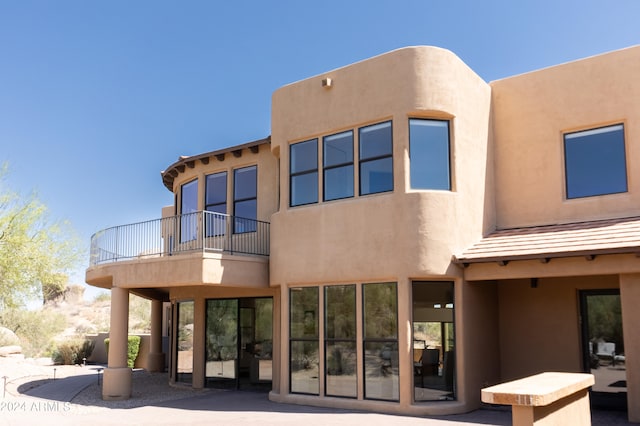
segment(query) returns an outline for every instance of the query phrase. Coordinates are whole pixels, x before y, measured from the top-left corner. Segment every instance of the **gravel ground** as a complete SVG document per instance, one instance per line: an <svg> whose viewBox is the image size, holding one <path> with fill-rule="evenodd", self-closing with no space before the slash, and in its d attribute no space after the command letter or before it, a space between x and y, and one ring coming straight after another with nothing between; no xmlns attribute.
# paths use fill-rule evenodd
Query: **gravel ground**
<svg viewBox="0 0 640 426"><path fill-rule="evenodd" d="M195 390L190 387L176 386L169 385L168 373L152 373L142 370L137 370L133 372L132 384L133 383L132 395L130 399L122 401L103 401L101 395L101 387L97 381L86 388L75 397L71 402L77 405L107 408L134 408L143 406L152 405L159 402L185 398L211 391L205 390Z"/></svg>

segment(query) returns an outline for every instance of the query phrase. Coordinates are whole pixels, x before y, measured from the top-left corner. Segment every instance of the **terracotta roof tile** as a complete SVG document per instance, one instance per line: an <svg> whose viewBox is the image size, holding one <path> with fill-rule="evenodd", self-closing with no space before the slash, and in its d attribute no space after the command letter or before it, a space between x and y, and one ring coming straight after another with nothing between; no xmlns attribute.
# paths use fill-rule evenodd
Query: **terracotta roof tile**
<svg viewBox="0 0 640 426"><path fill-rule="evenodd" d="M628 253L640 253L640 217L632 217L563 224L500 230L495 231L459 255L454 257L454 261L458 263L471 263L549 258L579 256L593 256L601 254Z"/></svg>

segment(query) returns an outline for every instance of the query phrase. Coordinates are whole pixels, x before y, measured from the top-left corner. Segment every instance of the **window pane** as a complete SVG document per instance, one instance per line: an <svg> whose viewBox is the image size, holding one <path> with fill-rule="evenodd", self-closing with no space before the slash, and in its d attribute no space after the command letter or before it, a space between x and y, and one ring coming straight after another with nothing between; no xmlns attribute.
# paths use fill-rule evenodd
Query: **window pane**
<svg viewBox="0 0 640 426"><path fill-rule="evenodd" d="M345 286L331 286L325 288L325 334L328 339L356 339L356 333L355 293L355 285L347 285Z"/></svg>
<svg viewBox="0 0 640 426"><path fill-rule="evenodd" d="M197 210L197 194L198 188L197 183L199 181L195 180L181 186L181 214L186 214L198 211Z"/></svg>
<svg viewBox="0 0 640 426"><path fill-rule="evenodd" d="M304 174L291 177L291 206L296 206L318 202L318 177L317 172L312 172L310 173Z"/></svg>
<svg viewBox="0 0 640 426"><path fill-rule="evenodd" d="M360 169L360 191L361 195L390 191L393 191L393 161L392 156L380 159L366 162L361 162Z"/></svg>
<svg viewBox="0 0 640 426"><path fill-rule="evenodd" d="M395 400L399 400L399 377L398 346L397 342L365 342L364 347L365 389L365 398L370 399Z"/></svg>
<svg viewBox="0 0 640 426"><path fill-rule="evenodd" d="M359 136L360 160L364 160L383 156L392 155L392 134L391 121L387 122L365 127L359 129Z"/></svg>
<svg viewBox="0 0 640 426"><path fill-rule="evenodd" d="M176 380L182 382L191 383L193 370L193 336L194 314L194 301L177 302L177 311L178 321L176 341L177 346L176 349L177 360L176 365Z"/></svg>
<svg viewBox="0 0 640 426"><path fill-rule="evenodd" d="M325 170L324 175L324 200L332 200L344 198L353 197L354 193L353 184L354 180L353 171L353 165L347 165L349 166L344 166Z"/></svg>
<svg viewBox="0 0 640 426"><path fill-rule="evenodd" d="M317 139L306 141L290 145L290 173L293 174L306 171L317 170L318 164Z"/></svg>
<svg viewBox="0 0 640 426"><path fill-rule="evenodd" d="M257 202L255 198L250 200L235 202L234 231L234 233L239 233L252 232L256 231Z"/></svg>
<svg viewBox="0 0 640 426"><path fill-rule="evenodd" d="M357 377L356 372L357 368L356 342L326 342L326 394L330 396L357 397Z"/></svg>
<svg viewBox="0 0 640 426"><path fill-rule="evenodd" d="M397 338L397 292L395 283L382 283L378 284L367 284L363 286L364 322L364 335L366 339L393 339Z"/></svg>
<svg viewBox="0 0 640 426"><path fill-rule="evenodd" d="M627 191L626 162L624 140L624 129L622 125L608 127L568 134L564 136L567 198L574 198L625 192Z"/></svg>
<svg viewBox="0 0 640 426"><path fill-rule="evenodd" d="M319 318L318 311L319 295L318 287L306 287L302 288L290 288L290 338L319 338L319 329L318 324Z"/></svg>
<svg viewBox="0 0 640 426"><path fill-rule="evenodd" d="M208 175L206 178L206 192L205 203L208 207L210 205L217 204L226 203L227 191L227 172L215 173L217 174Z"/></svg>
<svg viewBox="0 0 640 426"><path fill-rule="evenodd" d="M431 189L450 190L449 130L449 122L440 120L410 119L410 166L411 188L418 189Z"/></svg>
<svg viewBox="0 0 640 426"><path fill-rule="evenodd" d="M323 139L324 145L324 166L327 167L350 163L353 162L353 131L347 131L339 134L328 136Z"/></svg>
<svg viewBox="0 0 640 426"><path fill-rule="evenodd" d="M315 341L291 341L291 348L290 370L291 374L291 392L296 393L302 393L319 395L319 344L316 339Z"/></svg>
<svg viewBox="0 0 640 426"><path fill-rule="evenodd" d="M236 374L238 355L238 344L237 340L238 320L238 299L216 299L214 300L207 300L206 307L206 316L205 347L206 353L205 376L207 380L212 379L232 379L236 378Z"/></svg>
<svg viewBox="0 0 640 426"><path fill-rule="evenodd" d="M197 228L198 224L197 209L198 204L197 199L198 185L198 181L197 179L181 186L181 226L180 241L185 242L195 240L197 237Z"/></svg>
<svg viewBox="0 0 640 426"><path fill-rule="evenodd" d="M234 199L238 200L251 198L255 198L257 194L257 170L256 166L252 166L234 170Z"/></svg>

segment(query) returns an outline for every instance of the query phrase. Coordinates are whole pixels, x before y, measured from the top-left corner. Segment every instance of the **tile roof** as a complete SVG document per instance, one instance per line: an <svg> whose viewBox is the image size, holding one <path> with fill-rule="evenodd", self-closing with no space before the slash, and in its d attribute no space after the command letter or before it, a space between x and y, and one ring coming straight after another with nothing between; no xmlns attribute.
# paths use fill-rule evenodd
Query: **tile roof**
<svg viewBox="0 0 640 426"><path fill-rule="evenodd" d="M574 223L499 230L495 231L454 258L454 262L464 264L488 262L507 262L513 260L525 260L536 259L547 260L552 258L584 256L590 257L602 254L636 253L640 255L640 217L631 217Z"/></svg>

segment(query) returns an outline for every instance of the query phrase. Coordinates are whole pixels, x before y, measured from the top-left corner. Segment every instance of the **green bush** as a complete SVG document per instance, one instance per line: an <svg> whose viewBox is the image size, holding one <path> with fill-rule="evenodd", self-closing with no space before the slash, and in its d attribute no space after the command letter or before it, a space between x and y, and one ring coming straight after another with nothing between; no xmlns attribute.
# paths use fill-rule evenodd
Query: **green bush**
<svg viewBox="0 0 640 426"><path fill-rule="evenodd" d="M55 364L70 365L80 364L84 362L84 359L89 358L95 346L95 342L91 340L71 340L69 341L58 344L53 353L52 357Z"/></svg>
<svg viewBox="0 0 640 426"><path fill-rule="evenodd" d="M135 361L138 355L140 346L141 338L138 336L128 336L127 361L127 365L130 369L134 367ZM109 338L104 339L107 355L108 357L109 349Z"/></svg>

